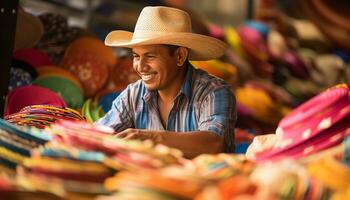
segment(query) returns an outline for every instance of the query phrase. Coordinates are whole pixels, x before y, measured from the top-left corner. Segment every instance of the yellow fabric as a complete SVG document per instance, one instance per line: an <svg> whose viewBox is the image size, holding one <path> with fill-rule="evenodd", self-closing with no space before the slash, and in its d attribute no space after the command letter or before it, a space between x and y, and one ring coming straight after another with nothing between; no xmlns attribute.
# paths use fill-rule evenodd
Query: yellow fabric
<svg viewBox="0 0 350 200"><path fill-rule="evenodd" d="M58 171L78 172L81 173L107 173L109 172L109 168L100 163L76 161L62 158L55 158L57 159L52 158L35 156L31 158L24 161L24 166L29 167L39 167L44 169L48 169Z"/></svg>
<svg viewBox="0 0 350 200"><path fill-rule="evenodd" d="M225 38L227 42L238 54L240 56L243 58L247 57L246 56L243 49L242 49L239 36L233 27L229 26L226 26L225 28L224 26Z"/></svg>
<svg viewBox="0 0 350 200"><path fill-rule="evenodd" d="M21 155L11 151L3 147L0 147L0 153L1 157L2 157L16 163L21 164L26 157L25 157Z"/></svg>
<svg viewBox="0 0 350 200"><path fill-rule="evenodd" d="M218 60L211 60L207 61L191 61L191 64L196 68L202 69L203 70L210 74L220 78L224 80L229 83L233 83L235 80L237 75L237 71L236 67L228 63L223 62Z"/></svg>
<svg viewBox="0 0 350 200"><path fill-rule="evenodd" d="M347 189L340 191L336 192L332 195L331 200L343 200L350 199L350 187L347 188Z"/></svg>
<svg viewBox="0 0 350 200"><path fill-rule="evenodd" d="M312 163L307 166L307 169L310 175L312 176L334 190L343 190L346 188L350 187L350 169L334 158L327 158L325 159L319 160Z"/></svg>
<svg viewBox="0 0 350 200"><path fill-rule="evenodd" d="M287 112L288 114L289 109L279 103L273 101L273 99L263 90L258 88L250 87L244 86L246 87L241 87L236 90L235 95L236 93L237 102L253 110L254 111L253 116L262 121L267 123L276 124Z"/></svg>

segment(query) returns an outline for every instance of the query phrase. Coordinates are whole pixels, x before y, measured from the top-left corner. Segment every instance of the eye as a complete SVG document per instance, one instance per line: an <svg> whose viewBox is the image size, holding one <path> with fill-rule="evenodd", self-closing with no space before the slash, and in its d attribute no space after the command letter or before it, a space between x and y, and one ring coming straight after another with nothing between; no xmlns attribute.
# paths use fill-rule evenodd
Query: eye
<svg viewBox="0 0 350 200"><path fill-rule="evenodd" d="M139 59L140 56L136 54L133 54L133 58L135 59Z"/></svg>
<svg viewBox="0 0 350 200"><path fill-rule="evenodd" d="M154 58L156 56L154 55L151 54L147 55L147 58Z"/></svg>

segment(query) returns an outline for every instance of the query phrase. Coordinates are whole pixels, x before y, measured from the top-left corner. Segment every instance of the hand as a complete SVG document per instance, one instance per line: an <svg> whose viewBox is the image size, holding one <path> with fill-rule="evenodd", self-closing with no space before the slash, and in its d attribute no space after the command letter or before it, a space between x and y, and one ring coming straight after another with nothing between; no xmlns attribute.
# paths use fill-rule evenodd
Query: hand
<svg viewBox="0 0 350 200"><path fill-rule="evenodd" d="M155 142L159 142L160 141L161 133L158 131L153 131L141 129L140 129L129 128L125 130L116 134L116 136L121 138L128 139L146 140L151 140Z"/></svg>
<svg viewBox="0 0 350 200"><path fill-rule="evenodd" d="M253 141L249 146L247 150L245 155L248 160L255 160L257 154L260 153L271 150L275 146L280 143L280 138L278 135L274 134L266 134L264 135L259 135L254 137Z"/></svg>
<svg viewBox="0 0 350 200"><path fill-rule="evenodd" d="M235 142L238 143L246 142L250 143L252 142L254 138L254 134L250 133L246 130L238 128L235 128Z"/></svg>

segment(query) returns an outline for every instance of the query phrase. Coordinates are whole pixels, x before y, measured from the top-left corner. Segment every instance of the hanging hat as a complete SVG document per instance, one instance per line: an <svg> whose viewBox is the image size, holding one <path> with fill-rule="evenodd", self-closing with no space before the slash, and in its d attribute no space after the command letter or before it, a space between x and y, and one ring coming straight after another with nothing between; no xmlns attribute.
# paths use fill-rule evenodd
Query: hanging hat
<svg viewBox="0 0 350 200"><path fill-rule="evenodd" d="M237 28L237 32L240 38L242 47L249 56L255 58L259 60L264 61L268 60L268 51L266 42L265 42L263 37L257 30L252 28L245 25L244 25Z"/></svg>
<svg viewBox="0 0 350 200"><path fill-rule="evenodd" d="M121 58L123 59L119 59L116 65L112 68L111 73L111 77L116 89L118 90L122 90L126 88L128 85L129 84L134 82L141 78L140 77L137 72L133 69L133 59L131 58Z"/></svg>
<svg viewBox="0 0 350 200"><path fill-rule="evenodd" d="M35 47L39 49L50 57L54 64L58 64L61 60L64 55L66 49L69 44L81 35L82 29L80 28L68 26L68 21L66 17L60 14L54 13L43 13L38 16L42 23L44 28L44 32L42 37Z"/></svg>
<svg viewBox="0 0 350 200"><path fill-rule="evenodd" d="M105 40L105 44L108 46L123 47L127 47L131 48L137 46L143 45L162 44L181 46L189 48L189 60L207 60L219 57L223 54L227 46L221 41L211 37L193 33L192 32L190 17L186 12L175 8L165 7L155 7L147 6L141 11L135 27L134 32L130 32L121 30L113 31L108 34Z"/></svg>
<svg viewBox="0 0 350 200"><path fill-rule="evenodd" d="M103 61L109 65L109 66L113 66L115 65L117 60L112 48L104 45L103 41L97 38L89 37L82 37L73 41L67 48L65 52L65 56L79 52L84 51L84 52L88 52L97 56Z"/></svg>
<svg viewBox="0 0 350 200"><path fill-rule="evenodd" d="M30 85L26 86L18 87L17 88L13 90L8 94L7 99L6 105L4 111L4 116L20 111L23 108L30 105L44 104L49 105L66 106L66 104L62 98L55 93L48 89L41 87Z"/></svg>
<svg viewBox="0 0 350 200"><path fill-rule="evenodd" d="M55 76L67 79L74 83L80 90L82 94L83 92L83 88L82 84L79 80L78 77L74 76L71 72L65 69L53 65L51 66L43 66L41 67L36 69L39 75L39 77L48 76Z"/></svg>
<svg viewBox="0 0 350 200"><path fill-rule="evenodd" d="M22 8L18 8L18 12L16 30L15 41L15 45L14 49L17 49L28 48L32 47L38 42L41 37L43 33L43 25L39 19L35 16L27 12L25 12Z"/></svg>
<svg viewBox="0 0 350 200"><path fill-rule="evenodd" d="M11 62L10 73L10 77L8 87L9 92L17 87L31 84L31 83L38 75L34 67L26 62L20 60L14 59L13 58Z"/></svg>
<svg viewBox="0 0 350 200"><path fill-rule="evenodd" d="M85 51L79 51L69 54L66 54L62 61L60 65L63 68L68 70L75 76L79 79L83 86L84 92L85 97L91 97L95 95L100 89L102 89L107 82L109 74L109 69L107 64L98 56L89 52Z"/></svg>
<svg viewBox="0 0 350 200"><path fill-rule="evenodd" d="M60 76L52 75L44 75L46 76L41 76L36 79L33 81L33 85L35 85L47 88L55 92L61 96L70 108L79 108L82 106L83 102L83 96L82 92L78 86L75 83L68 79Z"/></svg>
<svg viewBox="0 0 350 200"><path fill-rule="evenodd" d="M10 77L8 87L8 91L10 91L17 87L32 84L30 83L34 80L33 79L30 74L30 73L20 68L11 67L10 70Z"/></svg>
<svg viewBox="0 0 350 200"><path fill-rule="evenodd" d="M38 67L48 65L52 65L52 62L48 55L44 53L37 49L33 48L26 48L24 49L20 49L15 51L12 56L13 56L13 58L24 61L28 63L34 67Z"/></svg>
<svg viewBox="0 0 350 200"><path fill-rule="evenodd" d="M263 37L266 40L268 36L269 32L269 27L265 23L257 21L251 20L249 20L244 23L244 24L249 27L254 29L260 33Z"/></svg>
<svg viewBox="0 0 350 200"><path fill-rule="evenodd" d="M25 61L20 60L13 58L11 61L11 68L18 68L23 70L29 73L32 78L35 79L38 75L38 73L34 67L35 66L33 66L29 63Z"/></svg>

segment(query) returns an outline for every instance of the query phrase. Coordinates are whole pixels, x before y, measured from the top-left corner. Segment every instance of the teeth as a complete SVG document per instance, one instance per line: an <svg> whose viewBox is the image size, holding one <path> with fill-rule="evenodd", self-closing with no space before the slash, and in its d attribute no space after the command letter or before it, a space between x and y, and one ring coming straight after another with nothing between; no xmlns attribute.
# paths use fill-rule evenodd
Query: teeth
<svg viewBox="0 0 350 200"><path fill-rule="evenodd" d="M149 74L147 75L143 75L141 76L142 80L147 81L153 78L154 75L153 74Z"/></svg>

